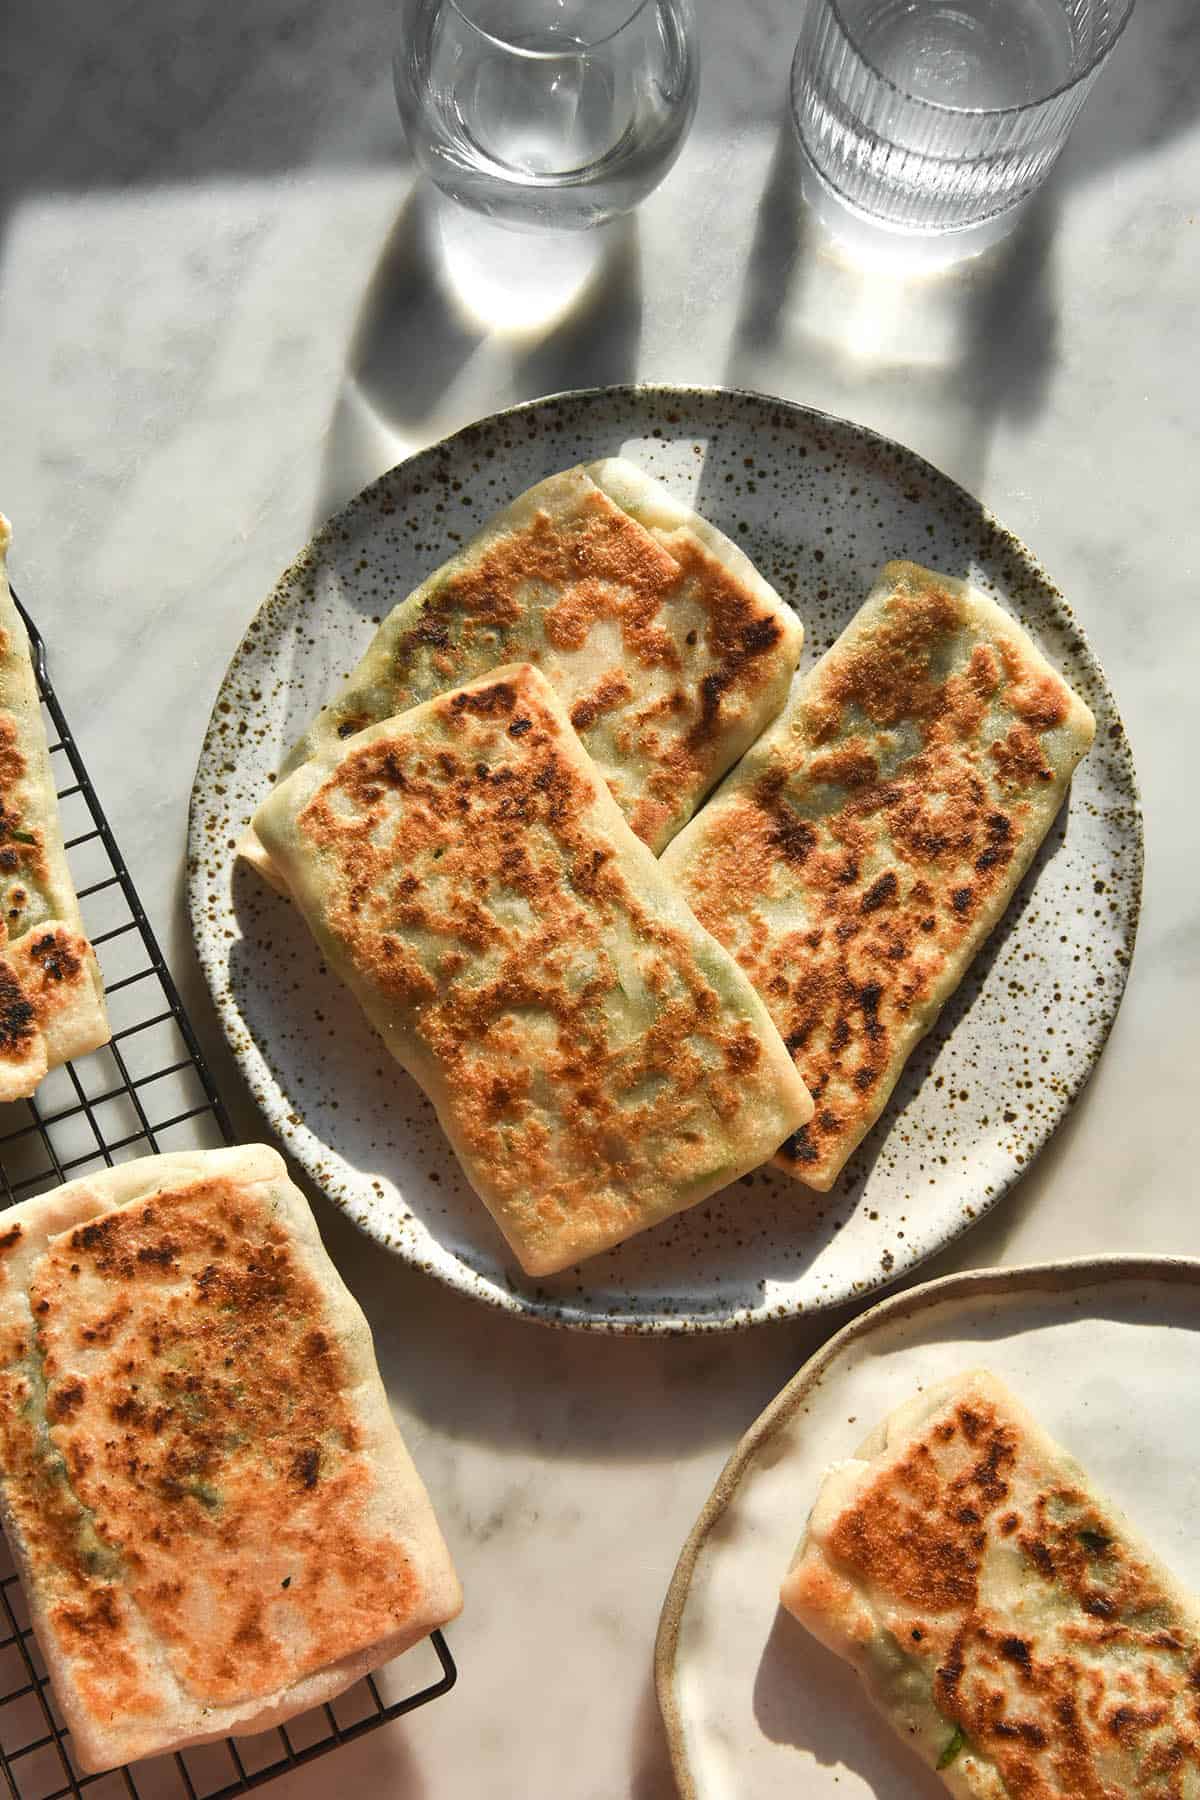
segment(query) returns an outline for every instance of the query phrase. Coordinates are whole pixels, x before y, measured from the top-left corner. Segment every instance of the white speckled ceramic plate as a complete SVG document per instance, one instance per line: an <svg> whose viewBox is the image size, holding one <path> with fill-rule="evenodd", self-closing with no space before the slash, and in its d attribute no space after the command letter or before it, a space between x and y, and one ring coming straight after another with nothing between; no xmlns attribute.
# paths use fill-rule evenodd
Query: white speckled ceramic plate
<svg viewBox="0 0 1200 1800"><path fill-rule="evenodd" d="M808 1362L751 1427L726 1465L681 1557L663 1609L656 1651L656 1680L682 1800L945 1800L946 1789L869 1705L853 1672L777 1605L777 1595L827 1465L852 1455L873 1427L919 1388L972 1368L986 1367L1008 1383L1185 1583L1200 1591L1200 1544L1195 1525L1200 1499L1200 1408L1194 1376L1200 1345L1200 1260L1118 1257L953 1275L884 1301L848 1325Z"/></svg>
<svg viewBox="0 0 1200 1800"><path fill-rule="evenodd" d="M1131 760L1111 694L1071 610L1026 551L961 489L910 452L854 425L760 395L643 386L585 392L534 402L478 423L393 469L329 522L285 574L248 629L223 680L197 770L190 822L190 906L198 950L224 1029L268 1121L307 1172L358 1224L409 1261L489 1303L560 1323L620 1331L730 1328L841 1302L900 1275L964 1229L1017 1180L1086 1082L1114 1018L1132 952L1141 878L1141 827ZM909 1067L883 1117L829 1195L818 1197L781 1174L762 1172L624 1246L550 1281L524 1278L460 1173L426 1102L388 1058L348 994L323 968L302 920L231 853L286 749L360 656L379 618L496 508L554 470L617 451L630 456L742 544L805 622L807 665L855 613L882 561L905 556L975 580L1014 612L1095 711L1100 729L1065 809L999 929Z"/></svg>

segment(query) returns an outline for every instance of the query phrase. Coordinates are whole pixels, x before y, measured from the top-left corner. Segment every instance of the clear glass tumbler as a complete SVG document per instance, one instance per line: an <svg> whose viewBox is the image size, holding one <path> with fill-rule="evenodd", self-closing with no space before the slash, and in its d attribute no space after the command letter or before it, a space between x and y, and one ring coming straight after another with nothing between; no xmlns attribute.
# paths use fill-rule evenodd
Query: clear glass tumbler
<svg viewBox="0 0 1200 1800"><path fill-rule="evenodd" d="M698 63L690 0L407 0L394 71L397 101L414 155L439 188L457 201L509 224L586 228L634 207L662 180L682 146L696 107Z"/></svg>
<svg viewBox="0 0 1200 1800"><path fill-rule="evenodd" d="M1127 22L1135 0L808 0L792 71L792 108L802 148L822 187L844 208L861 219L906 234L953 234L1007 222L1050 171L1104 62Z"/></svg>

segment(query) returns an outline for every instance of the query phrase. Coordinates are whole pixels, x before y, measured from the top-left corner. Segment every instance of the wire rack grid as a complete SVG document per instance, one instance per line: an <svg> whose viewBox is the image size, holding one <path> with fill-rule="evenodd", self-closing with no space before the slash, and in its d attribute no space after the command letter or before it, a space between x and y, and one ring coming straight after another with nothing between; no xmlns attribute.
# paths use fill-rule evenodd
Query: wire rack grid
<svg viewBox="0 0 1200 1800"><path fill-rule="evenodd" d="M50 1073L31 1099L0 1106L0 1205L6 1206L98 1169L152 1152L215 1147L234 1142L234 1130L50 682L43 639L21 606L31 642L67 849L89 936L100 960L113 1035L106 1047ZM455 1663L440 1631L405 1657L436 1658L441 1672L418 1691L405 1693L395 1677L400 1662L367 1677L333 1702L256 1736L205 1745L99 1775L80 1774L31 1626L23 1592L6 1545L0 1538L0 1766L9 1800L202 1800L230 1800L446 1693L458 1679Z"/></svg>

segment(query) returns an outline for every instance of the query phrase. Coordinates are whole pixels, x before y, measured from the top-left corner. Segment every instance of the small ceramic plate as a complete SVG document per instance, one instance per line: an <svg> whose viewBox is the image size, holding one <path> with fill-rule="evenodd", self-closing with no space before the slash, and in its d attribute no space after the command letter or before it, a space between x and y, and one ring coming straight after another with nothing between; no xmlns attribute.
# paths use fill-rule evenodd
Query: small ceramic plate
<svg viewBox="0 0 1200 1800"><path fill-rule="evenodd" d="M1194 1376L1200 1348L1200 1261L1119 1257L950 1276L885 1301L854 1321L813 1357L750 1428L722 1473L679 1562L662 1614L655 1659L658 1692L682 1800L945 1800L945 1787L870 1707L853 1672L777 1605L778 1591L827 1465L852 1456L872 1428L921 1386L982 1366L1004 1379L1185 1583L1199 1589L1200 1403Z"/></svg>
<svg viewBox="0 0 1200 1800"><path fill-rule="evenodd" d="M313 1179L366 1230L407 1260L481 1300L555 1322L620 1331L730 1328L838 1303L899 1276L963 1230L1018 1179L1087 1081L1115 1016L1132 951L1141 882L1141 828L1132 765L1112 696L1070 609L1030 556L964 492L910 452L854 425L755 394L660 387L596 390L536 402L484 420L394 469L332 518L285 574L248 629L223 680L197 770L191 813L189 902L199 955L226 1033L268 1122ZM303 921L231 853L286 750L361 655L381 617L501 504L557 469L616 452L627 454L737 540L798 612L806 628L806 667L857 611L881 562L905 556L975 580L1017 615L1098 716L1098 740L1076 776L1069 802L997 932L907 1070L884 1116L829 1195L819 1197L780 1174L761 1171L684 1215L551 1281L525 1278L460 1173L427 1103L393 1064L347 993L322 965Z"/></svg>

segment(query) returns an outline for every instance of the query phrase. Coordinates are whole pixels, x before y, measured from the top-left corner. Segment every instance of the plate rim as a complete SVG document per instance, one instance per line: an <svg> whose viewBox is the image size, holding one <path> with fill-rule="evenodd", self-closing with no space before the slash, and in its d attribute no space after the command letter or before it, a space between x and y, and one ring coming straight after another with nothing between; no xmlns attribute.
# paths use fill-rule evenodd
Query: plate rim
<svg viewBox="0 0 1200 1800"><path fill-rule="evenodd" d="M202 739L188 802L185 894L194 950L224 1040L258 1115L284 1152L338 1211L381 1248L450 1289L502 1312L554 1328L598 1332L611 1336L686 1336L752 1329L837 1310L900 1283L927 1261L957 1243L1021 1182L1077 1105L1102 1058L1125 996L1136 952L1144 888L1145 832L1141 790L1128 732L1108 675L1071 603L1025 542L997 519L990 507L918 451L867 424L799 401L747 387L648 380L562 389L486 413L403 457L343 503L317 527L254 610L231 653L217 685ZM245 1038L265 1062L265 1055L232 1002L218 999L218 970L202 947L204 835L201 823L200 771L208 759L224 688L280 594L316 556L402 470L458 444L471 433L559 404L686 402L693 399L703 402L734 400L769 407L852 433L883 451L898 452L977 517L1000 549L1015 557L1068 621L1119 731L1129 782L1129 803L1136 824L1123 954L1113 960L1120 977L1116 1002L1096 1053L1088 1059L1050 1124L987 1201L955 1219L952 1229L928 1250L890 1273L874 1268L855 1292L795 1305L780 1301L771 1311L745 1316L745 1308L709 1316L657 1312L606 1314L577 1310L570 1299L526 1294L501 1283L485 1284L456 1257L454 1270L409 1256L357 1215L307 1168L258 1094L245 1061Z"/></svg>
<svg viewBox="0 0 1200 1800"><path fill-rule="evenodd" d="M1200 1287L1200 1256L1146 1255L1134 1252L1047 1260L949 1273L885 1297L850 1320L812 1352L745 1430L721 1469L680 1552L660 1612L653 1659L655 1689L680 1800L703 1800L687 1760L685 1737L675 1682L679 1635L695 1569L705 1543L731 1503L750 1463L775 1432L788 1422L840 1353L879 1327L894 1324L941 1302L1003 1296L1015 1292L1068 1294L1087 1288L1140 1280Z"/></svg>

